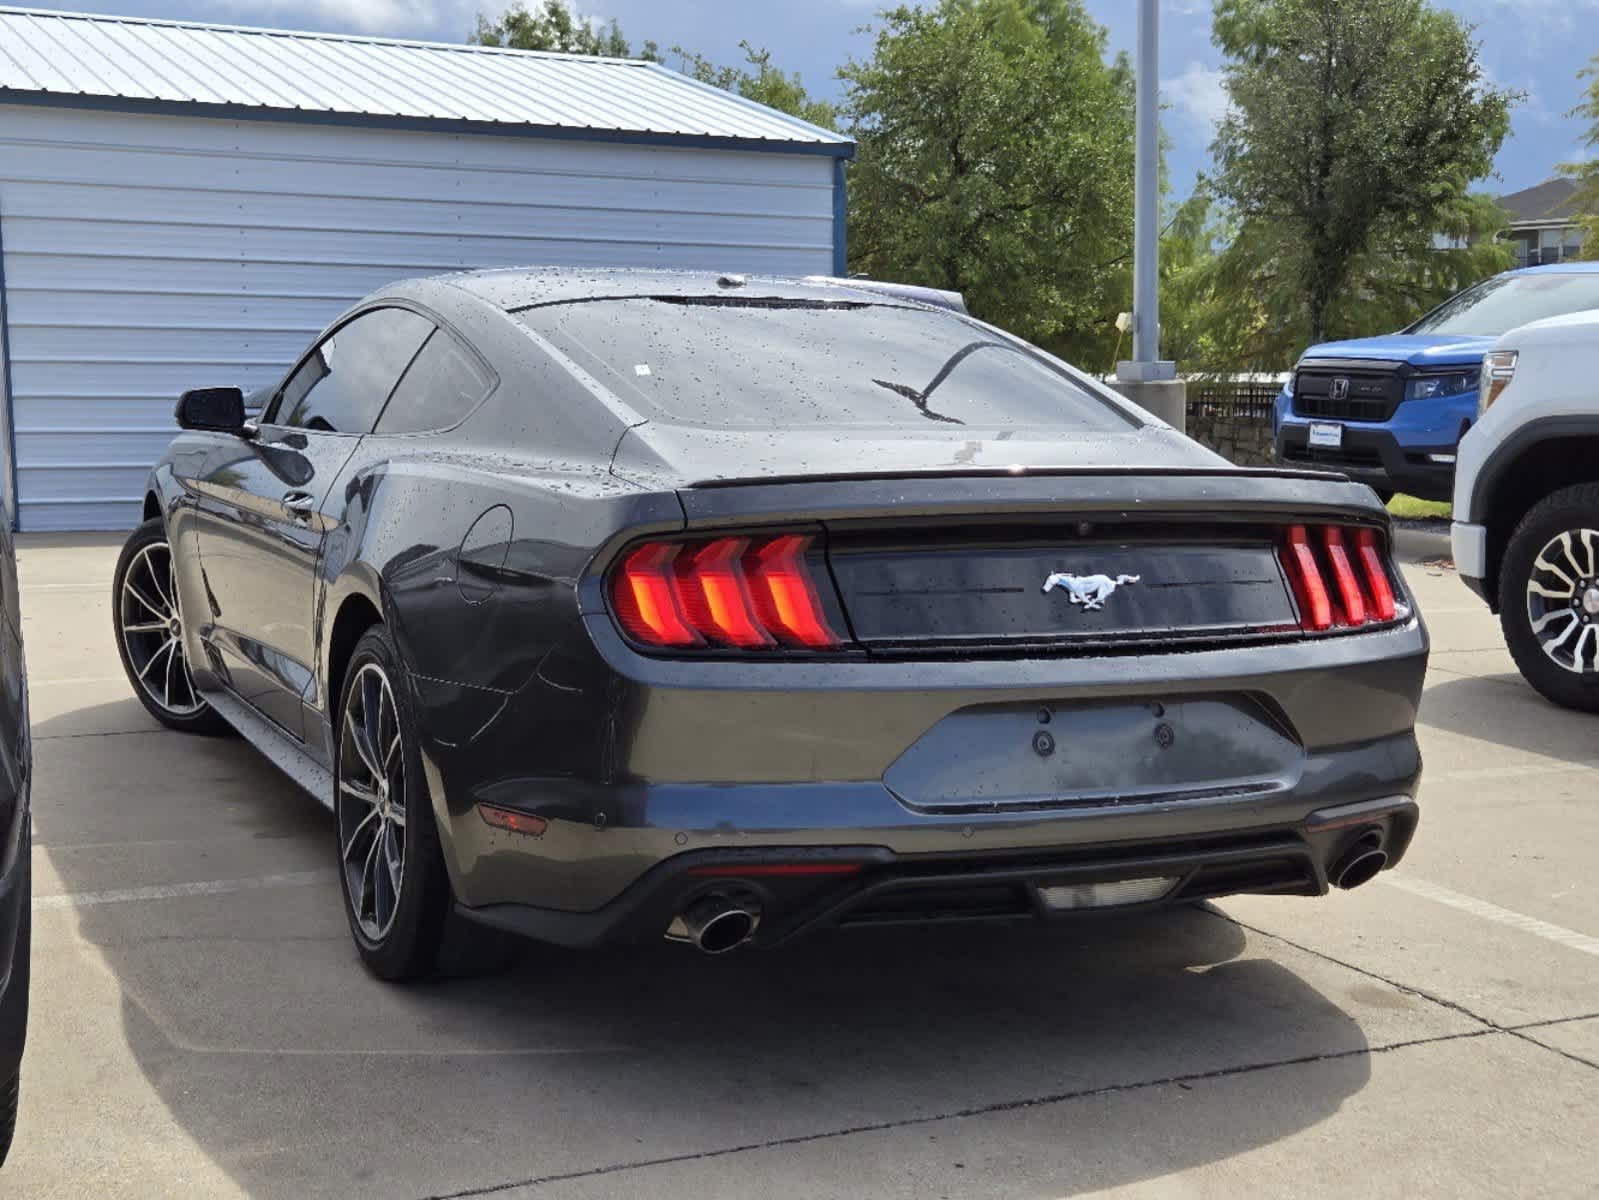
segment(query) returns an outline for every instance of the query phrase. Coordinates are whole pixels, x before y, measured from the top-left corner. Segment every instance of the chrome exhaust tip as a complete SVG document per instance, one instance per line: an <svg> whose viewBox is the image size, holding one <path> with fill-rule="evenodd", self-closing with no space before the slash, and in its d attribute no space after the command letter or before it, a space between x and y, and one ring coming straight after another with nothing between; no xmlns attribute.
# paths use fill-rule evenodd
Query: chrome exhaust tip
<svg viewBox="0 0 1599 1200"><path fill-rule="evenodd" d="M723 895L707 895L695 901L673 920L665 936L670 940L687 942L703 953L713 955L728 953L747 942L759 924L760 916L759 906L751 902L735 900Z"/></svg>
<svg viewBox="0 0 1599 1200"><path fill-rule="evenodd" d="M1363 838L1342 857L1330 873L1331 883L1343 890L1352 890L1372 880L1388 864L1388 855L1373 838Z"/></svg>

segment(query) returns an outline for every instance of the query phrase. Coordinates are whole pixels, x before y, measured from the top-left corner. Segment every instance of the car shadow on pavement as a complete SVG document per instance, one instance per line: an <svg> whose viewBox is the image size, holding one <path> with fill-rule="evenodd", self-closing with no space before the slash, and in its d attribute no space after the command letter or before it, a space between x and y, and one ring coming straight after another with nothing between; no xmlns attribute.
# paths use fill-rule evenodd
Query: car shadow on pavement
<svg viewBox="0 0 1599 1200"><path fill-rule="evenodd" d="M779 951L709 959L668 944L581 953L533 947L507 972L396 988L368 977L350 945L334 881L78 908L77 933L94 947L120 986L123 1029L135 1063L185 1136L253 1197L434 1196L694 1155L716 1162L732 1150L923 1125L934 1140L936 1119L1084 1098L1147 1093L1150 1105L1137 1122L1107 1129L1068 1102L1057 1105L1051 1143L1070 1147L1071 1169L1050 1180L1050 1195L1136 1182L1264 1146L1320 1123L1368 1082L1367 1040L1354 1020L1293 968L1257 955L1238 926L1207 908L1084 920L1069 924L857 931L818 935ZM48 849L98 805L160 828L205 827L189 879L214 879L234 836L262 878L331 859L331 818L241 742L159 733L159 749L132 756L105 738L74 738L74 755L113 757L122 784L118 794L55 796L42 773L35 804L38 836L67 892L105 887L81 856ZM1282 1085L1229 1090L1226 1103L1206 1103L1206 1082L1277 1064L1313 1065ZM203 759L197 795L173 796L174 765ZM836 1155L858 1153L858 1139L836 1137Z"/></svg>
<svg viewBox="0 0 1599 1200"><path fill-rule="evenodd" d="M1565 709L1544 698L1517 674L1485 676L1460 676L1429 684L1424 695L1420 717L1426 727L1511 748L1523 760L1529 753L1575 764L1591 765L1599 761L1599 720L1594 715Z"/></svg>

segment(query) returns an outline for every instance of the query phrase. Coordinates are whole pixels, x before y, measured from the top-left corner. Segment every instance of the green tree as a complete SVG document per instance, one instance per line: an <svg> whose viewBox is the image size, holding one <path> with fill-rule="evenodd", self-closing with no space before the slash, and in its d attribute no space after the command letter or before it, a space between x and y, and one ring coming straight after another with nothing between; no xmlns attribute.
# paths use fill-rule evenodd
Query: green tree
<svg viewBox="0 0 1599 1200"><path fill-rule="evenodd" d="M1058 352L1096 363L1112 349L1115 314L1125 305L1131 245L1134 129L1131 73L1124 60L1106 63L1106 32L1089 18L1080 0L944 0L924 7L902 6L883 13L870 60L849 62L840 72L858 157L849 175L850 268L867 274L961 291L976 314Z"/></svg>
<svg viewBox="0 0 1599 1200"><path fill-rule="evenodd" d="M1202 182L1192 197L1177 209L1162 241L1162 348L1191 372L1202 374L1287 370L1313 338L1300 279L1291 268L1297 251L1291 235L1276 227L1245 223ZM1393 226L1348 265L1346 285L1328 308L1328 325L1342 337L1366 336L1401 329L1461 289L1514 264L1510 246L1495 236L1505 227L1506 213L1490 195L1470 192L1448 206L1433 228Z"/></svg>
<svg viewBox="0 0 1599 1200"><path fill-rule="evenodd" d="M1310 342L1348 331L1354 306L1365 304L1373 256L1405 255L1426 269L1434 235L1461 214L1470 181L1487 175L1508 128L1508 109L1520 97L1487 82L1471 32L1451 13L1435 10L1424 0L1215 0L1214 39L1225 55L1230 110L1214 143L1218 193L1232 205L1240 224L1235 242L1249 256L1270 246L1273 298L1301 310Z"/></svg>
<svg viewBox="0 0 1599 1200"><path fill-rule="evenodd" d="M1561 171L1581 184L1574 201L1585 235L1581 256L1586 259L1599 259L1599 55L1578 77L1589 80L1582 103L1573 110L1572 115L1587 118L1591 123L1583 138L1583 144L1595 151L1597 155L1584 161L1563 164Z"/></svg>
<svg viewBox="0 0 1599 1200"><path fill-rule="evenodd" d="M691 77L830 130L838 129L838 107L830 102L811 98L797 74L788 74L772 64L770 50L757 48L742 40L739 45L745 56L745 66L719 66L700 54L674 46L670 52L676 59L676 69Z"/></svg>
<svg viewBox="0 0 1599 1200"><path fill-rule="evenodd" d="M545 0L532 11L517 2L494 22L479 14L476 29L469 42L486 46L624 58L634 57L617 21L613 19L608 26L597 27L580 17L562 0ZM655 42L646 42L639 57L654 61L660 60Z"/></svg>
<svg viewBox="0 0 1599 1200"><path fill-rule="evenodd" d="M624 58L635 56L617 21L600 28L578 16L564 0L545 0L532 11L517 2L494 22L479 14L476 30L468 41L481 45ZM746 58L741 66L721 66L701 55L675 45L672 50L677 69L691 77L829 129L838 128L836 105L810 97L797 74L789 75L773 64L769 50L756 48L746 41L739 44ZM647 40L637 57L651 61L663 61L657 44Z"/></svg>
<svg viewBox="0 0 1599 1200"><path fill-rule="evenodd" d="M1173 211L1161 238L1161 343L1163 353L1191 373L1229 373L1250 367L1250 345L1258 337L1267 316L1255 293L1237 273L1224 252L1236 237L1236 227L1227 208L1218 202L1209 181L1201 177L1192 195Z"/></svg>

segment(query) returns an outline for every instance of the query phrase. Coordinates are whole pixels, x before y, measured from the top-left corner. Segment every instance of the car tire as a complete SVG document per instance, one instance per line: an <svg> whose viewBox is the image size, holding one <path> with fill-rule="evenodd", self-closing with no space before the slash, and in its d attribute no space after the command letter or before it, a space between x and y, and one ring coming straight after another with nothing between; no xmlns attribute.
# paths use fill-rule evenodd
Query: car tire
<svg viewBox="0 0 1599 1200"><path fill-rule="evenodd" d="M4 1165L13 1143L19 1106L20 1058L26 1038L31 970L31 826L21 848L19 879L22 906L11 959L11 975L0 1011L0 1044L4 1045L11 1073L9 1078L0 1077L0 1166Z"/></svg>
<svg viewBox="0 0 1599 1200"><path fill-rule="evenodd" d="M20 1075L14 1075L7 1081L0 1082L0 1167L5 1162L13 1142L19 1106L19 1091Z"/></svg>
<svg viewBox="0 0 1599 1200"><path fill-rule="evenodd" d="M126 541L115 569L111 607L114 637L129 683L147 711L166 727L185 732L212 735L228 732L230 727L195 689L181 639L182 623L173 584L170 549L163 521L158 517L143 522Z"/></svg>
<svg viewBox="0 0 1599 1200"><path fill-rule="evenodd" d="M1530 684L1549 700L1571 709L1599 713L1599 610L1599 548L1599 482L1563 488L1534 506L1519 523L1507 546L1500 573L1499 607L1504 638L1519 670Z"/></svg>
<svg viewBox="0 0 1599 1200"><path fill-rule="evenodd" d="M391 635L379 624L368 630L358 641L346 669L336 716L333 763L336 848L341 894L352 935L364 964L377 977L396 982L431 974L438 959L452 896L430 800L422 771L417 727Z"/></svg>

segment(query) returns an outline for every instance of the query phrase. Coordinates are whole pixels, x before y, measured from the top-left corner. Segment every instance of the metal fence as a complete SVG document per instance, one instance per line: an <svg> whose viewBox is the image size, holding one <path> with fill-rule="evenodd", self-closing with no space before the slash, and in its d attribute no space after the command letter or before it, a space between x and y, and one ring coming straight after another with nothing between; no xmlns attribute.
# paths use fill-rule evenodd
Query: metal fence
<svg viewBox="0 0 1599 1200"><path fill-rule="evenodd" d="M1186 404L1190 420L1201 418L1270 422L1274 403L1283 385L1284 377L1252 376L1244 378L1191 378L1188 383Z"/></svg>

